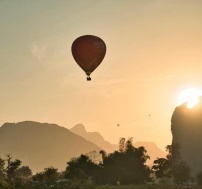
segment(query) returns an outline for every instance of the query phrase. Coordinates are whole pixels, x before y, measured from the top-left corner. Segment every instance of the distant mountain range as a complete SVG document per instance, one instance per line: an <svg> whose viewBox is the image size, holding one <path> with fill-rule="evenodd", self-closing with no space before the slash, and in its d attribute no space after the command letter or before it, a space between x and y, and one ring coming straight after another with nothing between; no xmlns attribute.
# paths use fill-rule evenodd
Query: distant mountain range
<svg viewBox="0 0 202 189"><path fill-rule="evenodd" d="M93 143L105 150L105 151L109 153L110 152L114 152L112 151L118 150L118 145L111 144L110 142L104 140L104 138L100 133L96 132L87 132L84 126L85 125L79 124L76 125L70 129L70 131L76 134Z"/></svg>
<svg viewBox="0 0 202 189"><path fill-rule="evenodd" d="M97 132L87 132L85 128L82 124L78 124L69 130L66 128L59 126L55 124L41 123L30 121L23 121L25 122L13 123L7 123L3 124L0 128L0 155L3 159L5 154L10 154L14 159L16 158L21 160L23 165L27 165L31 168L34 173L41 171L48 166L52 166L58 168L60 172L60 170L64 170L66 166L67 161L74 157L77 157L81 154L85 154L91 151L96 151L98 152L102 149L109 153L118 150L118 145L111 144L110 142L104 140L104 138ZM154 159L157 157L165 157L165 152L158 148L155 143L151 142L137 142L133 144L136 147L141 146L145 146L146 149L151 158L148 164L152 164Z"/></svg>
<svg viewBox="0 0 202 189"><path fill-rule="evenodd" d="M83 124L78 124L76 125L70 129L70 131L78 135L83 137L85 139L99 146L107 152L109 153L114 151L117 150L118 150L118 145L112 144L109 142L104 140L103 136L99 135L101 134L97 132L87 132ZM164 157L166 156L166 152L157 147L157 145L153 142L134 142L134 146L137 147L143 146L146 148L148 155L149 153L150 158L147 162L148 165L152 165L154 160L158 157ZM118 141L117 142L118 144Z"/></svg>
<svg viewBox="0 0 202 189"><path fill-rule="evenodd" d="M78 157L82 153L84 154L93 150L100 151L101 149L100 147L71 132L67 129L54 124L40 123L36 122L26 121L25 122L15 123L5 123L0 129L0 154L3 159L3 154L11 154L15 158L21 159L23 165L28 165L35 172L41 171L45 168L49 166L57 167L60 170L65 169L67 161L68 161L73 157Z"/></svg>

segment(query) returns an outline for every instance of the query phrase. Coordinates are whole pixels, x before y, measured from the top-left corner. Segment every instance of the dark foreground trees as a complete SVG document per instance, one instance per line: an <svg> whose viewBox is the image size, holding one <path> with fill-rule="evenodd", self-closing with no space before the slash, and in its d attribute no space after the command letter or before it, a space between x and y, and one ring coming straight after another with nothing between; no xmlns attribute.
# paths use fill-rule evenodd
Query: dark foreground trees
<svg viewBox="0 0 202 189"><path fill-rule="evenodd" d="M67 162L67 166L65 174L65 178L72 180L74 182L79 182L84 183L90 178L94 177L94 176L98 170L99 169L99 165L95 164L88 156L82 154L81 156L77 158L73 158L71 161Z"/></svg>
<svg viewBox="0 0 202 189"><path fill-rule="evenodd" d="M117 182L124 184L144 184L148 181L150 181L150 171L149 167L145 163L149 157L146 153L146 151L144 147L135 148L132 143L132 139L130 139L125 142L125 139L122 138L120 141L119 151L116 151L108 155L103 151L99 152L102 154L103 162L99 164L96 164L89 159L89 157L82 155L78 158L71 160L68 164L66 171L66 178L75 180L79 180L83 182L87 181L90 177L95 183L102 184L117 184Z"/></svg>
<svg viewBox="0 0 202 189"><path fill-rule="evenodd" d="M146 151L144 147L135 148L132 143L132 138L126 141L122 138L120 141L119 151L115 151L115 152L110 154L107 156L103 154L103 162L101 165L101 174L97 179L98 182L116 184L118 180L121 184L144 184L148 181L150 181L150 171L149 167L145 164L147 160L149 157L146 153Z"/></svg>
<svg viewBox="0 0 202 189"><path fill-rule="evenodd" d="M82 155L67 162L67 166L65 172L58 172L58 168L51 167L45 168L43 172L37 173L33 176L31 170L26 166L21 166L21 160L13 160L11 156L8 155L5 159L0 158L0 189L26 189L56 188L68 187L69 188L79 188L79 186L86 186L87 189L93 188L95 184L104 185L102 184L122 185L135 184L133 185L145 184L148 182L152 181L151 174L153 170L157 178L163 179L168 181L172 178L176 184L184 184L190 179L190 171L189 167L182 159L179 152L179 146L169 145L166 148L168 152L166 158L157 158L154 162L152 170L146 165L146 162L149 157L144 147L133 147L132 138L126 140L121 137L119 144L119 150L109 154L104 151L100 151L101 159L97 158L99 156L94 152L87 155ZM202 182L202 172L197 176L200 185Z"/></svg>
<svg viewBox="0 0 202 189"><path fill-rule="evenodd" d="M190 173L191 171L188 165L182 158L180 152L180 146L177 144L171 144L173 145L169 145L165 148L168 153L166 157L167 158L157 158L157 160L155 160L153 164L152 169L155 174L157 178L161 179L165 179L167 181L172 178L175 184L182 185L188 182L190 179L191 178Z"/></svg>
<svg viewBox="0 0 202 189"><path fill-rule="evenodd" d="M6 159L4 159L0 158L0 188L2 189L6 188L11 189L15 189L20 188L23 186L24 180L31 177L32 175L31 169L27 166L22 166L21 168L21 161L17 159L13 160L11 156L10 155L6 155Z"/></svg>
<svg viewBox="0 0 202 189"><path fill-rule="evenodd" d="M58 169L51 166L52 167L49 167L45 168L43 172L36 173L33 177L33 181L35 181L35 182L40 184L38 185L42 184L45 184L49 186L50 185L54 185L57 180L58 178L59 180L60 172L59 174Z"/></svg>

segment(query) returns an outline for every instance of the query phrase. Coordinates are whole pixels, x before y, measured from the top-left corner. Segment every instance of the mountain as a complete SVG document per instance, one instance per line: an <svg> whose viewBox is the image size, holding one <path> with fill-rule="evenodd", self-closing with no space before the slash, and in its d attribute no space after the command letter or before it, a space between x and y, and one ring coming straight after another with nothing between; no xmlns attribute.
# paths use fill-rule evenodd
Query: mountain
<svg viewBox="0 0 202 189"><path fill-rule="evenodd" d="M6 123L0 127L0 155L3 159L5 154L10 154L14 158L20 159L23 165L29 165L33 172L42 171L45 167L51 166L64 170L66 166L67 161L74 157L78 157L82 153L84 154L94 150L99 151L102 149L91 142L86 140L80 136L77 135L71 132L67 129L59 126L55 124L41 123L29 121L23 121L25 122L13 123Z"/></svg>
<svg viewBox="0 0 202 189"><path fill-rule="evenodd" d="M104 140L103 136L100 133L96 132L87 132L84 126L85 125L79 124L76 125L70 129L70 131L78 135L83 137L85 139L97 145L98 146L99 146L107 152L109 153L110 152L114 152L112 151L118 150L118 146L110 143L110 142Z"/></svg>
<svg viewBox="0 0 202 189"><path fill-rule="evenodd" d="M0 155L3 159L5 154L10 154L15 159L19 159L22 161L22 165L26 165L30 167L34 173L41 171L45 168L51 166L58 168L60 172L60 170L64 170L66 166L67 161L74 157L78 157L81 153L85 154L92 151L99 151L103 149L109 153L118 150L118 145L111 144L110 142L104 140L104 138L97 132L87 132L85 128L82 124L78 124L69 130L63 127L54 124L42 123L30 121L23 121L25 122L13 123L7 123L3 124L0 128ZM155 143L149 142L138 142L134 143L135 147L141 146L145 146L151 159L147 164L152 164L153 160L157 157L164 157L165 153L156 146Z"/></svg>
<svg viewBox="0 0 202 189"><path fill-rule="evenodd" d="M96 132L87 132L83 124L78 124L76 125L70 129L70 131L76 134L81 136L87 140L99 146L107 152L110 153L116 150L118 150L118 145L112 144L104 139L102 135L100 133ZM166 155L165 151L164 151L157 147L157 145L153 142L135 142L134 145L136 147L144 146L146 148L148 155L149 153L150 159L147 163L148 165L152 165L153 161L158 157L165 157Z"/></svg>
<svg viewBox="0 0 202 189"><path fill-rule="evenodd" d="M171 129L173 137L172 142L174 144L178 144L180 148L180 153L183 160L187 162L190 167L192 171L193 176L202 171L202 149L201 145L202 141L202 99L201 97L199 103L192 108L187 108L186 103L176 108L174 112L173 113L171 121Z"/></svg>

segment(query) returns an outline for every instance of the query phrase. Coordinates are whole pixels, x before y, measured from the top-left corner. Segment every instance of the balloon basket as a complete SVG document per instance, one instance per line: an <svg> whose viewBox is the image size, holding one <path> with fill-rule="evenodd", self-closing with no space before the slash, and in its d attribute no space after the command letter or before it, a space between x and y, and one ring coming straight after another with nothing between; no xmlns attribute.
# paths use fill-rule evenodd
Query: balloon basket
<svg viewBox="0 0 202 189"><path fill-rule="evenodd" d="M91 78L89 77L87 77L87 81L91 81Z"/></svg>

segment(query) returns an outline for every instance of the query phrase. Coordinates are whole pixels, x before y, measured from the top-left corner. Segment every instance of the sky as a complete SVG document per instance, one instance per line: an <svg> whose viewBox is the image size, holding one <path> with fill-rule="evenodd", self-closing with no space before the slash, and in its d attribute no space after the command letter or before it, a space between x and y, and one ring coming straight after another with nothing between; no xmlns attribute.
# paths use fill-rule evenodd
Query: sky
<svg viewBox="0 0 202 189"><path fill-rule="evenodd" d="M202 52L202 21L201 0L84 0L49 0L33 1L21 0L17 1L11 0L0 0L0 125L6 122L18 122L28 120L51 123L70 128L79 123L84 124L88 132L99 131L105 139L113 143L117 144L120 137L133 137L135 141L153 141L162 149L172 141L171 128L171 116L177 104L177 99L180 93L187 88L192 87L202 88ZM75 62L71 53L71 45L76 38L88 34L98 36L104 40L108 49L103 62L91 75L92 81L86 81L85 73Z"/></svg>

